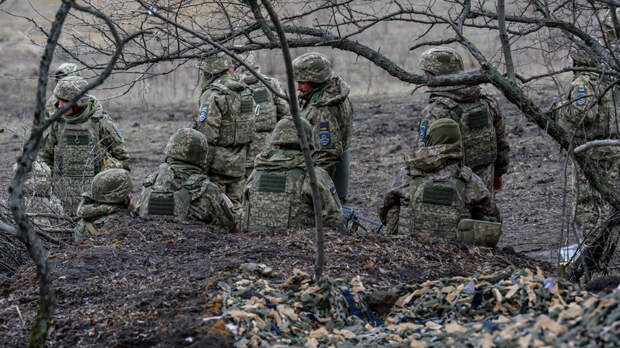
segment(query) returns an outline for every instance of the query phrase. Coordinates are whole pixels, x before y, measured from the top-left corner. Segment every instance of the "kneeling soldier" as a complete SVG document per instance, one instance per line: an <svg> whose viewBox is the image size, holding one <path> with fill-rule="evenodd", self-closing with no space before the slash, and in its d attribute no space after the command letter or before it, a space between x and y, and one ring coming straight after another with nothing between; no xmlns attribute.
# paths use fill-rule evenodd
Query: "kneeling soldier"
<svg viewBox="0 0 620 348"><path fill-rule="evenodd" d="M501 233L501 224L479 220L496 220L495 211L491 203L490 194L482 180L469 167L462 165L463 156L460 131L457 123L450 119L444 118L436 121L429 128L423 147L416 151L406 163L408 167L407 183L391 189L384 198L384 203L379 212L381 220L388 228L389 233L407 234L420 233L451 239L461 239L488 246L495 246Z"/></svg>
<svg viewBox="0 0 620 348"><path fill-rule="evenodd" d="M310 179L306 169L303 155L293 119L287 117L279 121L271 135L270 147L258 155L255 161L255 169L249 177L244 190L243 224L243 230L250 230L272 228L291 228L300 229L314 226L314 212ZM321 197L322 211L322 220L325 226L342 229L344 221L340 202L334 185L328 173L322 168L315 166L315 171ZM304 130L308 139L312 139L312 128L306 120L302 119Z"/></svg>
<svg viewBox="0 0 620 348"><path fill-rule="evenodd" d="M208 171L207 160L208 146L207 137L198 131L190 128L183 128L176 131L171 137L165 149L165 162L160 165L157 171L151 174L145 179L140 197L136 209L140 216L157 216L182 220L198 220L211 224L220 226L232 231L236 230L236 220L233 214L231 201L221 189L204 174Z"/></svg>

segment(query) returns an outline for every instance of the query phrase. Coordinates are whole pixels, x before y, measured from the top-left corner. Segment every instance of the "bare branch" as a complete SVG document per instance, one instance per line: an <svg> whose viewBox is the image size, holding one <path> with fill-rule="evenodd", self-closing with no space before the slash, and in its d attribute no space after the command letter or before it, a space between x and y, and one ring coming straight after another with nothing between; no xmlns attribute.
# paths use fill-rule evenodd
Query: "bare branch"
<svg viewBox="0 0 620 348"><path fill-rule="evenodd" d="M588 150L595 147L604 146L620 146L620 140L614 139L605 139L603 140L593 140L581 145L577 147L572 151L575 153L580 153Z"/></svg>
<svg viewBox="0 0 620 348"><path fill-rule="evenodd" d="M512 53L508 36L506 32L505 13L505 0L497 0L498 23L499 31L499 37L502 45L502 49L504 56L507 76L509 80L514 81L515 77L514 64L512 58Z"/></svg>

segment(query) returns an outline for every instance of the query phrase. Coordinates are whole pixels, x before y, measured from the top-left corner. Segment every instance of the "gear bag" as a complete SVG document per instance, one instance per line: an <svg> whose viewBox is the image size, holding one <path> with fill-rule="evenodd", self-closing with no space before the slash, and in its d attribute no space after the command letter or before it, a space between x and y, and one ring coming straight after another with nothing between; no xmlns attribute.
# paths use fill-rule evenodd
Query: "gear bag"
<svg viewBox="0 0 620 348"><path fill-rule="evenodd" d="M305 175L304 170L297 168L292 170L276 171L254 171L255 179L249 190L244 214L246 230L253 230L269 228L305 228L314 226L314 213L302 195L302 188Z"/></svg>
<svg viewBox="0 0 620 348"><path fill-rule="evenodd" d="M458 223L457 232L457 240L470 242L476 245L487 247L496 247L502 233L501 228L502 224L500 223L469 219L463 219Z"/></svg>

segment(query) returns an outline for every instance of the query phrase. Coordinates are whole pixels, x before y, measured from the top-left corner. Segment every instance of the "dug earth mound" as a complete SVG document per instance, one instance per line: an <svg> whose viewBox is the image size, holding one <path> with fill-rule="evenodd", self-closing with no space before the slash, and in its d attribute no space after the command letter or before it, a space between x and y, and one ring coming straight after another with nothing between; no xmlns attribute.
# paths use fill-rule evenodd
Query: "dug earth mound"
<svg viewBox="0 0 620 348"><path fill-rule="evenodd" d="M329 231L326 236L326 277L314 287L307 274L312 272L314 261L313 231L279 231L230 234L199 224L182 224L158 220L119 218L111 221L94 237L50 255L58 304L48 342L53 346L104 346L121 347L160 346L232 346L236 339L244 339L253 328L240 332L242 326L232 310L244 311L277 309L279 304L288 304L282 311L301 318L296 325L309 324L308 331L326 325L326 330L344 330L349 316L366 315L362 331L369 319L383 321L393 315L394 305L405 292L444 277L468 277L492 269L512 267L550 273L550 265L524 257L509 250L489 249L444 240L392 236L370 233L344 235ZM0 285L0 346L17 347L24 344L38 304L38 284L34 267L25 266ZM304 291L328 311L342 318L341 322L328 325L320 320L310 322L295 299ZM257 330L265 332L261 339L270 345L287 339L287 325L275 322ZM264 297L276 294L284 298L267 303ZM304 333L290 324L290 329L296 336ZM325 300L316 299L320 291L325 291ZM288 286L291 294L277 289ZM348 303L343 293L350 294Z"/></svg>

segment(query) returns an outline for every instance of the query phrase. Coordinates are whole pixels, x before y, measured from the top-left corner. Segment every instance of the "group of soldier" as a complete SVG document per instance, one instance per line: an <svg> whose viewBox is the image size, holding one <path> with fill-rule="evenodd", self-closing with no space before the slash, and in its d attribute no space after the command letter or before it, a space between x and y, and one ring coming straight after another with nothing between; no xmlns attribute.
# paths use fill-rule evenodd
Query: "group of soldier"
<svg viewBox="0 0 620 348"><path fill-rule="evenodd" d="M315 225L310 182L296 128L286 101L275 94L285 94L276 79L261 73L252 53L244 58L254 73L237 64L227 55L219 53L204 58L200 65L202 91L191 126L177 130L168 140L163 161L155 171L144 179L140 195L132 199L127 149L121 132L94 96L85 95L63 114L47 133L35 174L53 178L54 185L63 190L64 212L81 217L80 234L92 233L111 215L128 213L181 220L197 220L233 231L272 228L303 228ZM501 217L494 198L496 192L502 189L502 176L507 172L509 150L502 114L497 101L479 86L428 87L428 103L424 109L418 131L413 133L418 145L405 159L403 167L386 193L378 214L389 233L410 234L419 233L495 246L501 233ZM325 225L337 229L343 229L342 203L347 197L353 113L348 84L334 73L330 61L321 53L309 52L296 58L293 63L300 98L302 131L306 134L314 163ZM617 125L613 116L614 103L609 95L595 97L600 75L584 71L576 73L566 100L557 111L559 124L568 132L574 132L576 143L618 136ZM87 84L75 64L65 63L56 71L57 84L46 108L49 115L61 108ZM436 47L423 52L419 63L425 74L435 76L464 72L463 59L450 47ZM584 212L577 215L577 222L583 226L595 226L606 215L608 207L576 171L574 187L579 193L576 203ZM615 148L598 146L592 155L614 180L618 174ZM575 50L570 53L575 66L595 66L584 51Z"/></svg>

